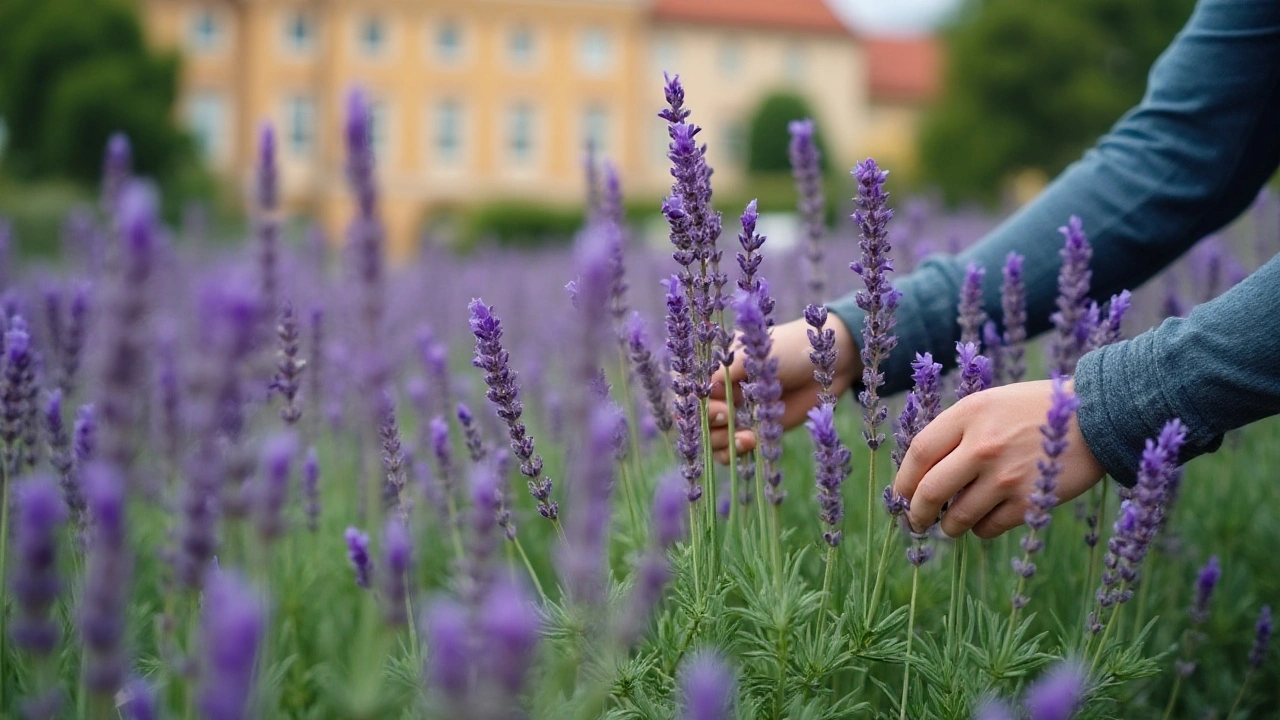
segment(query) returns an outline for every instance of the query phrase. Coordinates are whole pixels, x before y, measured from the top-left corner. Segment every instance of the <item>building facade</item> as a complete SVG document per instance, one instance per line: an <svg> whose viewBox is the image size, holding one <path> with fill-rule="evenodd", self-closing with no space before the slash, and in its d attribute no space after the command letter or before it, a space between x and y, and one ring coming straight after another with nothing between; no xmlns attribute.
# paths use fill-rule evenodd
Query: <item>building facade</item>
<svg viewBox="0 0 1280 720"><path fill-rule="evenodd" d="M147 30L156 44L179 49L185 57L181 112L212 168L238 186L249 188L259 128L272 122L279 138L282 194L288 210L321 218L329 232L340 232L351 212L343 171L341 115L345 94L361 85L373 101L375 146L383 209L393 253L406 253L431 215L501 198L572 204L584 197L582 163L588 138L618 167L630 194L660 194L668 184L665 127L655 115L662 105L662 72L679 72L688 89L693 122L703 124L718 182L735 189L745 183L746 127L751 113L766 93L782 89L807 96L827 137L836 168L867 152L868 82L862 43L818 0L260 0L143 0Z"/></svg>

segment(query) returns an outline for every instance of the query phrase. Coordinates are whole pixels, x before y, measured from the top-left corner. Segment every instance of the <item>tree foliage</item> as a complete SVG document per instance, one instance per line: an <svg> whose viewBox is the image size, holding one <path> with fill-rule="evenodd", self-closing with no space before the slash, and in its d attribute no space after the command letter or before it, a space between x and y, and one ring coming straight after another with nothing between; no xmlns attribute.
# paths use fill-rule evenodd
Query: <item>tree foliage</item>
<svg viewBox="0 0 1280 720"><path fill-rule="evenodd" d="M86 183L96 182L108 135L119 130L131 137L137 170L162 177L175 173L190 158L191 144L173 122L179 74L178 57L149 51L133 7L116 0L0 0L0 116L4 117L8 131L5 168L24 178L67 178Z"/></svg>
<svg viewBox="0 0 1280 720"><path fill-rule="evenodd" d="M1188 18L1195 0L1058 0L1030 3L1019 0L978 0L972 3L948 35L949 64L943 97L923 127L920 141L922 168L926 180L940 187L950 199L992 199L1009 173L1033 168L1052 176L1070 164L1142 96L1150 66Z"/></svg>
<svg viewBox="0 0 1280 720"><path fill-rule="evenodd" d="M788 151L790 139L788 125L791 121L809 118L817 119L809 102L802 96L792 93L779 92L766 96L751 116L749 128L747 165L750 172L784 172L790 170ZM819 123L815 136L815 141L821 153L823 171L827 169L829 162L826 143Z"/></svg>

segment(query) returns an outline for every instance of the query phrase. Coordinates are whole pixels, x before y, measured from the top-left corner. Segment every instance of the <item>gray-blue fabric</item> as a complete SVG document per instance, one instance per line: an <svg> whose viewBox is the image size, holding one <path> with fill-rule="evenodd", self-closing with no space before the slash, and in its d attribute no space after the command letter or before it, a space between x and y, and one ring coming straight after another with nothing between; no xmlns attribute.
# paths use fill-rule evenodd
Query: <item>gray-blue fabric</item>
<svg viewBox="0 0 1280 720"><path fill-rule="evenodd" d="M975 245L957 256L934 256L894 284L903 294L898 311L898 345L885 364L886 394L909 388L914 353L931 351L937 361L954 363L958 295L967 263L985 266L984 301L987 314L1001 317L999 288L1004 260L1010 251L1025 255L1029 334L1045 331L1055 306L1062 237L1057 230L1073 214L1081 217L1092 246L1092 296L1100 301L1146 281L1193 245L1243 212L1280 165L1280 3L1275 0L1200 0L1189 21L1152 68L1145 97L1082 157L1051 183L1043 193ZM1274 259L1242 283L1181 319L1171 319L1133 339L1085 355L1076 369L1080 427L1092 452L1116 480L1131 485L1145 439L1154 437L1166 420L1179 416L1190 428L1184 460L1217 449L1224 432L1280 412L1280 264ZM851 293L828 306L858 336L864 318Z"/></svg>

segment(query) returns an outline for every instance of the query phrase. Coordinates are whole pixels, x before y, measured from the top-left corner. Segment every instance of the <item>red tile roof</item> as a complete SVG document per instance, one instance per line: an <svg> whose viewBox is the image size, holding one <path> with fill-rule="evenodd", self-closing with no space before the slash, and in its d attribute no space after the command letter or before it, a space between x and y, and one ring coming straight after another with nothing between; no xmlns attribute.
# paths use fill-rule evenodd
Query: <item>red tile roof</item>
<svg viewBox="0 0 1280 720"><path fill-rule="evenodd" d="M660 21L701 23L731 26L777 29L814 33L851 34L851 30L836 16L823 0L653 0L652 11L654 18Z"/></svg>
<svg viewBox="0 0 1280 720"><path fill-rule="evenodd" d="M932 100L939 92L942 83L943 51L939 39L932 37L913 37L909 38L865 38L864 43L868 67L869 91L872 101L925 102Z"/></svg>

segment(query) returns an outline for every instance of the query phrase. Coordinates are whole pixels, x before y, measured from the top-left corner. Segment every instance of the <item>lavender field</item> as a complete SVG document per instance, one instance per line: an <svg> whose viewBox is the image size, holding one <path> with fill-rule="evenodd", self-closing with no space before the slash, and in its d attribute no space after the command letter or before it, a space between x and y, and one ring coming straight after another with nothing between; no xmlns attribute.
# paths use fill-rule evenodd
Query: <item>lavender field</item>
<svg viewBox="0 0 1280 720"><path fill-rule="evenodd" d="M1152 440L1124 506L1110 481L1058 508L1053 483L1075 399L1057 382L1030 523L992 541L904 531L904 500L886 487L911 440L940 409L992 386L1070 368L1082 351L1132 335L1225 290L1280 249L1280 203L1267 191L1245 218L1145 287L1091 307L1087 290L1088 230L1063 217L1064 295L1058 333L1026 345L1019 262L971 270L961 297L960 371L944 377L930 357L916 363L916 388L905 397L878 398L876 366L892 348L893 282L930 253L960 250L995 222L902 197L872 159L853 168L846 198L821 198L811 124L791 127L802 235L794 250L776 251L756 230L756 209L716 205L690 99L673 79L665 89L673 190L652 212L668 225L671 243L653 247L623 221L621 183L605 159L590 159L589 221L569 248L521 252L483 248L464 257L433 246L401 266L385 262L367 105L356 91L346 107L347 169L356 209L344 238L286 234L278 206L273 132L263 129L251 224L240 247L198 245L158 220L159 189L133 174L127 137L106 148L100 205L69 221L62 264L48 269L4 264L2 418L4 500L0 653L0 716L17 718L683 718L690 720L805 718L1269 718L1280 708L1267 605L1280 598L1273 557L1280 544L1280 443L1274 421L1229 436L1221 451L1178 469L1179 423ZM868 367L863 392L823 393L804 426L783 434L771 329L801 317L822 329L826 301L858 289L869 328L852 328ZM723 466L712 461L706 408L713 377L733 355L743 358L747 380L732 422L755 432L760 446ZM1004 282L1004 317L979 317L980 270ZM811 332L817 381L832 373L831 337ZM827 202L842 209L834 229L822 227ZM0 225L4 249L23 243Z"/></svg>

